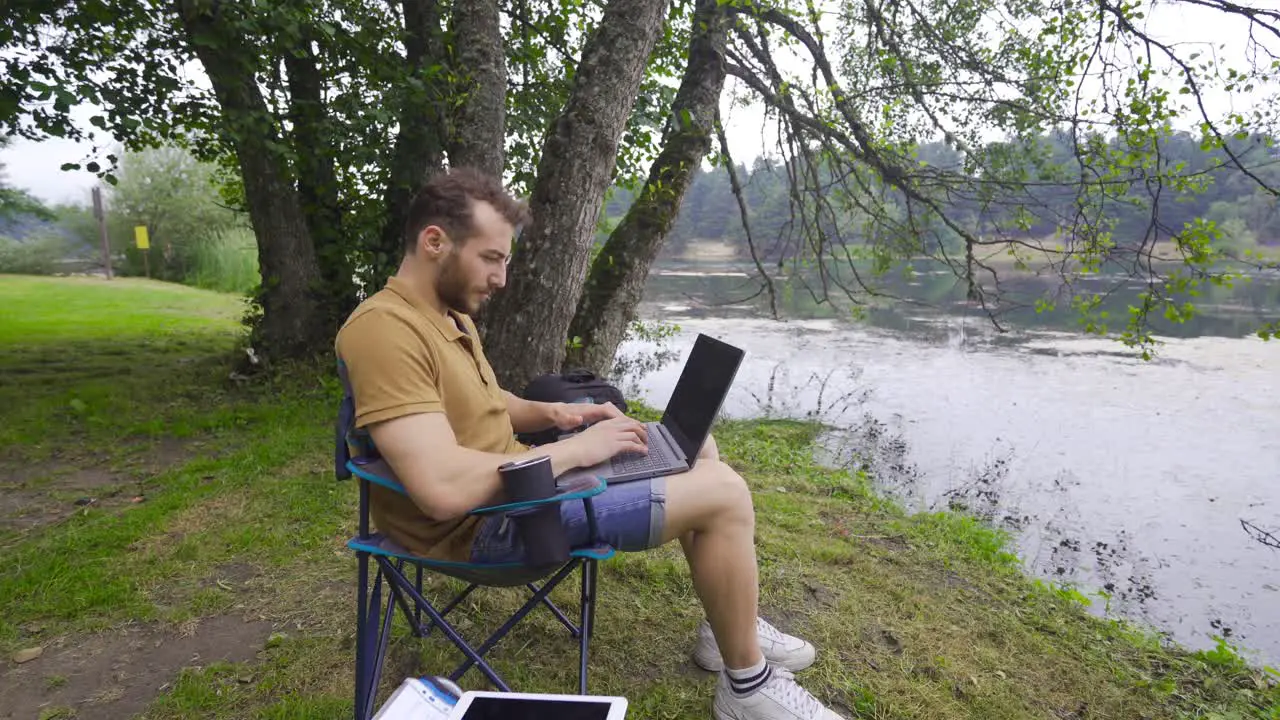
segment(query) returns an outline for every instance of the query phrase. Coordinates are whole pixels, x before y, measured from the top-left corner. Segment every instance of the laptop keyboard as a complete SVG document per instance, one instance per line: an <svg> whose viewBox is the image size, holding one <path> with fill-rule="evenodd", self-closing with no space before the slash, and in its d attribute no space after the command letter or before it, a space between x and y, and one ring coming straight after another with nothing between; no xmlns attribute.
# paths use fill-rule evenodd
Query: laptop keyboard
<svg viewBox="0 0 1280 720"><path fill-rule="evenodd" d="M639 472L664 469L673 466L674 462L665 444L663 445L650 445L647 454L631 452L618 455L611 459L611 469L614 474L621 475Z"/></svg>

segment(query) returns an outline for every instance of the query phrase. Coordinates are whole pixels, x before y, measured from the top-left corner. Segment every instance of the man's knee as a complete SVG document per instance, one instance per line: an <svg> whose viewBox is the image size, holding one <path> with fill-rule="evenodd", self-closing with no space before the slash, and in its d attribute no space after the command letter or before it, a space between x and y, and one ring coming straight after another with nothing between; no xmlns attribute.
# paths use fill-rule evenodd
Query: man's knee
<svg viewBox="0 0 1280 720"><path fill-rule="evenodd" d="M753 521L754 517L753 501L751 492L744 478L728 465L718 460L713 460L708 462L716 469L711 475L710 486L707 490L721 500L723 512L727 515Z"/></svg>
<svg viewBox="0 0 1280 720"><path fill-rule="evenodd" d="M719 460L718 446L713 436L709 433L706 440L696 456L700 460Z"/></svg>
<svg viewBox="0 0 1280 720"><path fill-rule="evenodd" d="M670 478L667 485L666 515L669 524L664 534L668 540L690 531L704 531L732 526L745 528L749 531L754 528L754 512L751 493L745 481L729 466L718 460L699 461L690 472Z"/></svg>

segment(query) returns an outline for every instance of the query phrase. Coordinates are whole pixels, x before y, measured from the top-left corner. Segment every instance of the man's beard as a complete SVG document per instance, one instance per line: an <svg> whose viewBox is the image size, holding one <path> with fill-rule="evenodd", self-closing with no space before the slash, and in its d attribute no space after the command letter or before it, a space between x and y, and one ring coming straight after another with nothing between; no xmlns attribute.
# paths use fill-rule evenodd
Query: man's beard
<svg viewBox="0 0 1280 720"><path fill-rule="evenodd" d="M461 314L474 315L479 309L479 304L473 305L471 289L464 274L460 271L456 257L450 255L442 264L437 290L441 302L448 308Z"/></svg>

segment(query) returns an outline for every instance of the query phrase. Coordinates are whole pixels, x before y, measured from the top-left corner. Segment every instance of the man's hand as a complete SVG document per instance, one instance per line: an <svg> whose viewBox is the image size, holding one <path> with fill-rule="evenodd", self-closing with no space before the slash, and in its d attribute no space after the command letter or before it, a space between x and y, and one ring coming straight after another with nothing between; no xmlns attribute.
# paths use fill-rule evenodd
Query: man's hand
<svg viewBox="0 0 1280 720"><path fill-rule="evenodd" d="M561 442L571 446L580 466L587 467L606 460L625 452L647 453L647 432L643 423L623 415L613 408L618 415L598 422L579 434Z"/></svg>
<svg viewBox="0 0 1280 720"><path fill-rule="evenodd" d="M553 403L550 407L550 416L555 428L562 430L573 430L585 424L593 424L598 422L615 418L624 417L623 413L611 403L596 404L590 403Z"/></svg>

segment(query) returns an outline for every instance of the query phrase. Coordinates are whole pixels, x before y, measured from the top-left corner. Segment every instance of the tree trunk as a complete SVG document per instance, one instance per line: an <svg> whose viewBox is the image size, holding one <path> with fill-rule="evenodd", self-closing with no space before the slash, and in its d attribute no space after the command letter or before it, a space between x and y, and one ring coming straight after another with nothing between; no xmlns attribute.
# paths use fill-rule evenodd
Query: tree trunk
<svg viewBox="0 0 1280 720"><path fill-rule="evenodd" d="M332 342L332 332L316 299L319 270L299 198L277 148L282 146L272 117L257 84L259 49L245 45L244 35L234 26L239 8L211 0L177 0L178 13L190 44L205 70L222 110L224 130L235 150L241 170L250 217L257 239L262 286L258 294L263 313L254 330L254 346L269 358L302 357L322 349Z"/></svg>
<svg viewBox="0 0 1280 720"><path fill-rule="evenodd" d="M518 392L533 376L559 368L565 353L565 338L584 283L599 210L616 161L618 142L638 92L647 61L663 25L668 0L614 0L606 6L601 21L585 45L567 104L552 126L544 144L530 204L534 219L520 237L506 287L486 313L485 344L502 386Z"/></svg>
<svg viewBox="0 0 1280 720"><path fill-rule="evenodd" d="M448 155L451 167L469 166L501 179L505 163L505 128L506 70L499 2L495 0L456 0L452 12L452 34L457 55L457 71L464 76L463 100L453 119Z"/></svg>
<svg viewBox="0 0 1280 720"><path fill-rule="evenodd" d="M444 139L447 135L440 88L444 81L445 54L438 4L432 0L402 0L401 4L405 22L404 41L407 63L418 83L404 83L400 88L399 129L392 152L388 181L384 196L386 216L374 262L374 275L379 281L395 270L403 247L404 226L413 195L425 179L442 167L444 156Z"/></svg>
<svg viewBox="0 0 1280 720"><path fill-rule="evenodd" d="M353 308L357 299L354 282L355 267L349 258L347 237L343 225L343 213L339 203L339 183L336 172L330 126L323 98L324 79L313 51L311 32L304 28L301 41L297 47L283 53L289 88L289 119L292 127L291 146L297 150L295 173L302 207L315 250L325 301L324 311L333 323L340 323Z"/></svg>
<svg viewBox="0 0 1280 720"><path fill-rule="evenodd" d="M672 105L663 148L651 168L646 184L594 261L567 337L578 340L566 356L566 366L590 368L599 374L607 374L643 294L645 282L652 265L676 219L686 191L703 158L707 155L719 100L725 79L724 53L730 19L717 0L697 0L687 66L680 87Z"/></svg>

